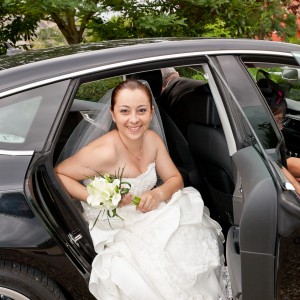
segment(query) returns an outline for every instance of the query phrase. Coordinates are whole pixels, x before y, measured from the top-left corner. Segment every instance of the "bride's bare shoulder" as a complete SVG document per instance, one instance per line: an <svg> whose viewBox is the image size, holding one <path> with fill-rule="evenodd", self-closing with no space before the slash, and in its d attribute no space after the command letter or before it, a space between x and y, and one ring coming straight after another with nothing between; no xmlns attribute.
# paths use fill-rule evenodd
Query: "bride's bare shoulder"
<svg viewBox="0 0 300 300"><path fill-rule="evenodd" d="M145 135L145 138L147 143L151 143L159 145L164 144L163 140L161 138L156 132L152 130L148 130Z"/></svg>
<svg viewBox="0 0 300 300"><path fill-rule="evenodd" d="M92 147L107 146L114 146L115 144L116 138L116 134L114 129L113 131L111 131L98 138L91 142L88 146Z"/></svg>
<svg viewBox="0 0 300 300"><path fill-rule="evenodd" d="M89 156L89 159L93 160L94 159L102 161L109 162L115 161L117 156L117 149L113 132L108 132L108 133L100 137L92 142L82 149L83 150L81 154L84 155Z"/></svg>

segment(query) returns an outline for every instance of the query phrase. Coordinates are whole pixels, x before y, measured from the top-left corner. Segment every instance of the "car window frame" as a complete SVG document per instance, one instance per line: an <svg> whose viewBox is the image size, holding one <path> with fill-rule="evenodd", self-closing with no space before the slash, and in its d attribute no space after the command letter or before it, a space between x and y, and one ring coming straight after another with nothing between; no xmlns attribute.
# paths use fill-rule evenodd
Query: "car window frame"
<svg viewBox="0 0 300 300"><path fill-rule="evenodd" d="M47 85L41 86L5 97L0 100L0 103L7 103L7 105L24 101L24 98L28 97L28 99L42 96L41 102L35 115L34 116L28 131L27 136L23 143L0 143L0 151L10 153L24 151L34 151L39 152L44 149L45 145L49 143L49 137L53 123L56 117L60 107L62 99L63 99L70 82L70 80L65 80L63 81L57 82ZM15 112L20 114L23 112ZM14 118L10 121L14 122Z"/></svg>

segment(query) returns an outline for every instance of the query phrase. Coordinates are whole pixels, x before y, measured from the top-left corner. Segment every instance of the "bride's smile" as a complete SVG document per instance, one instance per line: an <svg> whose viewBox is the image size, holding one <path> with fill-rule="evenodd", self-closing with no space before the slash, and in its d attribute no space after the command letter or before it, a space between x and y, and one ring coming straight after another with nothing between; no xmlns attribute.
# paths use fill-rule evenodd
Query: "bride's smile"
<svg viewBox="0 0 300 300"><path fill-rule="evenodd" d="M127 126L127 128L128 128L130 132L135 133L139 131L142 127L143 126L133 127Z"/></svg>

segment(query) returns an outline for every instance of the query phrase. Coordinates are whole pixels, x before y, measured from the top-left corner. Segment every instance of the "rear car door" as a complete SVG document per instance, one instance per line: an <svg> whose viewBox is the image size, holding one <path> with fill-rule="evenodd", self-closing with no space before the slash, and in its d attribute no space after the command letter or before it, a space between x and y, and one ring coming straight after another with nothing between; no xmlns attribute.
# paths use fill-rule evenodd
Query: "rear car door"
<svg viewBox="0 0 300 300"><path fill-rule="evenodd" d="M72 261L82 273L87 281L91 267L91 262L95 254L92 245L88 229L75 202L70 199L70 201L64 201L61 199L69 199L69 195L61 190L53 170L53 158L57 149L55 146L56 133L57 127L66 113L65 108L70 106L69 102L76 80L67 80L59 83L56 89L60 94L55 98L57 103L53 103L48 111L48 115L53 115L51 126L49 126L49 133L45 144L41 153L35 155L36 159L31 165L27 175L28 179L28 185L27 196L38 209L38 214L57 243L61 246L63 250L72 260ZM49 96L45 92L44 97ZM53 91L56 88L52 86Z"/></svg>
<svg viewBox="0 0 300 300"><path fill-rule="evenodd" d="M51 128L67 86L68 86L68 81L54 84L1 97L0 104L0 158L1 164L0 180L1 184L0 188L1 232L0 243L2 247L19 247L34 246L43 242L50 238L43 226L32 212L31 207L30 197L27 172L29 167L33 164L38 157L41 150L48 145L48 139ZM10 230L17 226L19 230ZM27 235L27 239L22 238Z"/></svg>

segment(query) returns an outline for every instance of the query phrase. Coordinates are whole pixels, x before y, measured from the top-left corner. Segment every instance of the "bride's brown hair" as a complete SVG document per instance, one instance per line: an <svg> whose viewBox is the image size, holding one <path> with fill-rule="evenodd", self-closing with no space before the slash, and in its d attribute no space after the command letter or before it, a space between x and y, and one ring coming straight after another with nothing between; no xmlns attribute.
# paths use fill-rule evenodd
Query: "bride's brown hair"
<svg viewBox="0 0 300 300"><path fill-rule="evenodd" d="M121 90L126 89L134 90L137 89L144 91L145 93L148 97L151 108L153 104L152 101L152 94L148 87L141 82L137 80L133 79L128 79L118 84L114 89L111 96L111 112L112 110L113 112L116 101L116 98L120 92Z"/></svg>

